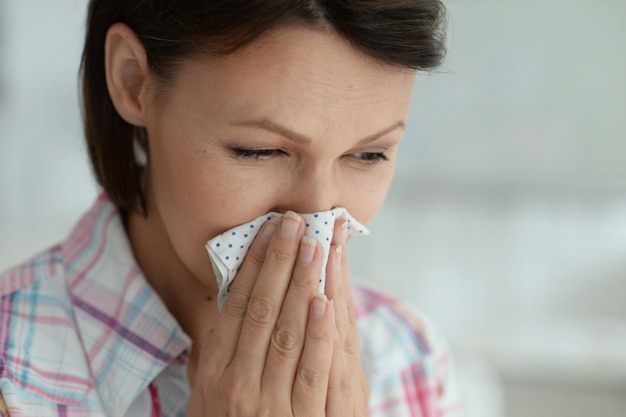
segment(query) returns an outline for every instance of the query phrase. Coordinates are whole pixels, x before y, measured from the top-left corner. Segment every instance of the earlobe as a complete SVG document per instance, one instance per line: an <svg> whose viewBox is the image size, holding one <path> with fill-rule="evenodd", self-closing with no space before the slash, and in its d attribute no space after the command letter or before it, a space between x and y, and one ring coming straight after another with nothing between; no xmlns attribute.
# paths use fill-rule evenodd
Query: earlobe
<svg viewBox="0 0 626 417"><path fill-rule="evenodd" d="M146 92L149 79L149 74L145 49L136 35L126 24L116 23L108 29L105 42L105 66L107 87L114 106L121 117L130 124L137 126L144 126Z"/></svg>

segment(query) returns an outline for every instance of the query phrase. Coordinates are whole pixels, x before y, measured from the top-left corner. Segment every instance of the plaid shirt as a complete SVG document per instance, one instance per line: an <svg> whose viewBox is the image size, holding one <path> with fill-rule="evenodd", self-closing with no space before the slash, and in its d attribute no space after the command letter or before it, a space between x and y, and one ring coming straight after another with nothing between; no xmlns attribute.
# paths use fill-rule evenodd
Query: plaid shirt
<svg viewBox="0 0 626 417"><path fill-rule="evenodd" d="M97 416L184 416L186 402L190 391L186 373L186 364L191 341L144 278L133 257L118 211L103 194L93 207L79 222L65 242L0 275L0 417ZM353 290L358 326L361 335L362 357L371 387L370 416L405 416L438 417L455 415L459 410L452 380L451 359L445 346L428 323L397 300L381 292L359 284Z"/></svg>

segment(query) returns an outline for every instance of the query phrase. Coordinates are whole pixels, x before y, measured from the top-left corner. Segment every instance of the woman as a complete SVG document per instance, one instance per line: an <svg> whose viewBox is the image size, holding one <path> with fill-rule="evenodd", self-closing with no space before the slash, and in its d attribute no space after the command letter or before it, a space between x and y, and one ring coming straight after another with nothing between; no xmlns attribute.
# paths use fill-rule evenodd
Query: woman
<svg viewBox="0 0 626 417"><path fill-rule="evenodd" d="M443 6L438 0L298 1L91 0L82 66L84 117L89 154L103 193L65 242L0 276L0 344L0 414L15 416L260 416L419 416L452 415L456 410L447 352L429 325L398 301L362 285L352 285L345 258L346 219L335 222L326 274L326 295L316 294L323 256L319 243L305 235L306 224L300 215L345 207L353 217L367 224L381 207L391 181L396 151L404 129L415 70L434 69L443 58ZM210 238L268 212L283 213L282 218L264 222L242 263L221 313L217 306L218 283L204 246Z"/></svg>

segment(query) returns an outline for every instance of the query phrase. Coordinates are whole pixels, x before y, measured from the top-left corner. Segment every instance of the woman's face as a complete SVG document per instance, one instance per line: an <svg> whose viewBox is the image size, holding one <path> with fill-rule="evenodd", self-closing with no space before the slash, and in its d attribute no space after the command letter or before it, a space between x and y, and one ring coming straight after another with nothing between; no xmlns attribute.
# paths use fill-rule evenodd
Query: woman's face
<svg viewBox="0 0 626 417"><path fill-rule="evenodd" d="M284 28L270 34L232 55L220 58L196 58L181 68L172 85L152 99L146 109L145 120L149 141L148 201L150 217L162 224L163 233L186 268L206 283L214 282L204 243L215 235L267 212L291 210L302 213L327 210L342 205L360 222L369 223L382 204L392 179L398 144L403 134L414 75L413 71L389 67L367 58L335 34L300 28Z"/></svg>

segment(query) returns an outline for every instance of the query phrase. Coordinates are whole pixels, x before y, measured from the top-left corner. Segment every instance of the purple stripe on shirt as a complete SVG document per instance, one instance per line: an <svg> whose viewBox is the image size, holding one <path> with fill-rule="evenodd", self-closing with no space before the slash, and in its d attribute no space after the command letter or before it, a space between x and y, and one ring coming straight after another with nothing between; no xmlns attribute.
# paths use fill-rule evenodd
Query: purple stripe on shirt
<svg viewBox="0 0 626 417"><path fill-rule="evenodd" d="M132 332L117 321L78 297L72 296L72 303L89 315L105 324L108 327L112 329L120 335L125 340L131 343L155 358L164 362L169 363L174 360L174 357L161 350L143 338Z"/></svg>

